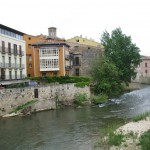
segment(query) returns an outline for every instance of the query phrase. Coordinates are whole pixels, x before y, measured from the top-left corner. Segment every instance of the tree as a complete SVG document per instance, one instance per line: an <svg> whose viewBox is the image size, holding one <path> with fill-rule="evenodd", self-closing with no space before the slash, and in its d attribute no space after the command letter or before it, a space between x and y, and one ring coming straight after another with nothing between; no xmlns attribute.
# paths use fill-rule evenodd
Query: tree
<svg viewBox="0 0 150 150"><path fill-rule="evenodd" d="M118 71L119 76L120 80L128 85L131 81L131 79L134 79L136 75L135 69L140 62L141 62L141 58L139 53L140 51L136 44L133 44L132 41L131 37L124 34L122 32L120 28L116 28L116 29L112 31L111 36L107 31L103 32L101 40L103 47L104 45L105 50L104 54L110 62L114 63Z"/></svg>
<svg viewBox="0 0 150 150"><path fill-rule="evenodd" d="M121 82L119 78L119 75L116 66L112 63L107 60L108 59L103 56L99 57L98 56L92 64L90 73L93 80L94 86L94 91L96 94L100 94L102 93L108 95L110 97L116 96L122 91L122 87Z"/></svg>

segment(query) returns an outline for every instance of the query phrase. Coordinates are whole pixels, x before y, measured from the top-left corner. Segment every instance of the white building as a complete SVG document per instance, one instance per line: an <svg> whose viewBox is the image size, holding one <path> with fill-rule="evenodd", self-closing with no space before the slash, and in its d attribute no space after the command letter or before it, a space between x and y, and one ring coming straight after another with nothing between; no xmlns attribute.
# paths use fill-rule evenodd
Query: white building
<svg viewBox="0 0 150 150"><path fill-rule="evenodd" d="M0 80L8 80L17 79L21 79L26 77L26 55L25 46L25 42L23 39L23 33L21 32L6 26L0 24Z"/></svg>

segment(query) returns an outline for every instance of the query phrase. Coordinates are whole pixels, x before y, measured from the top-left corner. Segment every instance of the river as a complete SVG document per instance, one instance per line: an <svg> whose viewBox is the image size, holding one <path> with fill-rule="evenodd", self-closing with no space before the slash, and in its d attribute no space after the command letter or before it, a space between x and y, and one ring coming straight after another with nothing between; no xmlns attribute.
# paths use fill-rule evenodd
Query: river
<svg viewBox="0 0 150 150"><path fill-rule="evenodd" d="M129 119L138 114L142 113L146 111L150 111L150 85L142 89L134 91L123 95L117 99L113 99L110 103L105 106L101 107L86 107L77 109L73 108L54 110L37 113L24 117L18 117L6 118L0 119L0 150L94 150L94 145L98 138L103 136L102 132L104 128L108 125L115 123L122 123L125 119L125 118Z"/></svg>

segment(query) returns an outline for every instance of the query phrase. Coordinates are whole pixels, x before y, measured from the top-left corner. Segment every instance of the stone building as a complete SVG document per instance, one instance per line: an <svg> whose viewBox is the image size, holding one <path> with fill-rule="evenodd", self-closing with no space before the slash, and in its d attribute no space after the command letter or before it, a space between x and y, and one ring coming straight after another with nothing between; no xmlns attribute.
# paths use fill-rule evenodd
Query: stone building
<svg viewBox="0 0 150 150"><path fill-rule="evenodd" d="M25 34L21 32L11 28L4 25L0 24L0 80L8 80L21 79L26 77L26 55L25 46L25 42L23 39L23 35Z"/></svg>
<svg viewBox="0 0 150 150"><path fill-rule="evenodd" d="M135 79L134 82L145 83L150 83L150 56L142 56L141 59L142 60L140 64L136 69L137 74Z"/></svg>
<svg viewBox="0 0 150 150"><path fill-rule="evenodd" d="M83 44L74 43L70 42L67 42L68 45L70 45L70 50L72 58L73 63L72 64L72 75L75 76L85 76L89 75L89 73L91 66L92 63L96 57L102 54L103 50L103 48L95 46L91 46Z"/></svg>

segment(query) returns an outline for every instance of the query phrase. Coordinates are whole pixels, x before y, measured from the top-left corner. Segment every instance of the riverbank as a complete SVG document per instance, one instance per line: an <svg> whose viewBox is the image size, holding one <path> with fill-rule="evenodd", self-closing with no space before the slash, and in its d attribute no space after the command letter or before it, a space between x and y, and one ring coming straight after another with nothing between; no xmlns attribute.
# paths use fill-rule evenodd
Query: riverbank
<svg viewBox="0 0 150 150"><path fill-rule="evenodd" d="M145 120L141 120L137 122L131 122L124 125L116 130L116 133L122 133L120 134L124 135L124 142L119 146L113 146L109 149L112 150L141 150L141 148L139 144L139 140L142 134L146 132L150 129L150 117L147 117Z"/></svg>

